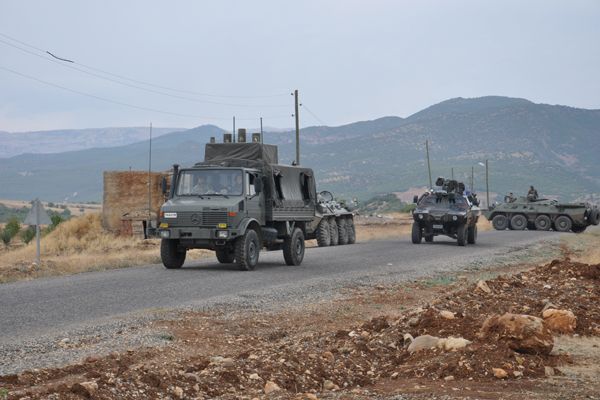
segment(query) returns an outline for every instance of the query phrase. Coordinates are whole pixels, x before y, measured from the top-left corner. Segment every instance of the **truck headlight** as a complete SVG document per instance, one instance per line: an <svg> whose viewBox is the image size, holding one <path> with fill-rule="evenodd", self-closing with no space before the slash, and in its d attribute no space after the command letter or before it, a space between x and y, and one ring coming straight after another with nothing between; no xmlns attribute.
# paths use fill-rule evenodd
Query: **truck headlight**
<svg viewBox="0 0 600 400"><path fill-rule="evenodd" d="M221 231L217 231L217 238L222 239L228 238L229 234L229 232L227 231L219 230Z"/></svg>
<svg viewBox="0 0 600 400"><path fill-rule="evenodd" d="M453 221L457 221L458 218L455 214L452 218Z"/></svg>
<svg viewBox="0 0 600 400"><path fill-rule="evenodd" d="M419 214L418 217L419 219L423 219L424 218L423 214Z"/></svg>
<svg viewBox="0 0 600 400"><path fill-rule="evenodd" d="M160 237L164 239L168 239L170 236L170 231L168 230L161 230L160 233Z"/></svg>

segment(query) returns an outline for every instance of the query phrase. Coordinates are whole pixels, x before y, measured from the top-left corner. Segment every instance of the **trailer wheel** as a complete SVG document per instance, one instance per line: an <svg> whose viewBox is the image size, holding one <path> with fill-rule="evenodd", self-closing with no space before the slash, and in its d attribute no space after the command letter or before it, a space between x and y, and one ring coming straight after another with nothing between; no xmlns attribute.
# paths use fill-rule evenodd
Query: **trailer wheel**
<svg viewBox="0 0 600 400"><path fill-rule="evenodd" d="M478 232L478 229L476 223L468 228L467 236L467 240L468 244L476 244Z"/></svg>
<svg viewBox="0 0 600 400"><path fill-rule="evenodd" d="M330 245L331 241L330 231L330 227L327 219L323 218L319 223L317 229L316 237L318 246L321 247L326 247Z"/></svg>
<svg viewBox="0 0 600 400"><path fill-rule="evenodd" d="M244 235L236 239L235 246L235 259L237 262L239 269L245 271L249 271L254 269L258 262L260 250L260 246L258 234L252 229L248 229Z"/></svg>
<svg viewBox="0 0 600 400"><path fill-rule="evenodd" d="M330 242L331 246L335 246L338 245L339 241L339 236L337 224L335 218L331 218L329 222L330 230L330 237L331 241Z"/></svg>
<svg viewBox="0 0 600 400"><path fill-rule="evenodd" d="M492 222L494 229L499 230L506 230L508 227L508 220L506 216L501 214L500 214L493 217Z"/></svg>
<svg viewBox="0 0 600 400"><path fill-rule="evenodd" d="M457 229L457 242L458 246L466 246L466 245L468 241L468 230L467 225L463 223L463 224L459 225Z"/></svg>
<svg viewBox="0 0 600 400"><path fill-rule="evenodd" d="M346 225L348 233L348 244L354 244L356 241L356 234L354 222L352 217L351 215L348 219L347 217Z"/></svg>
<svg viewBox="0 0 600 400"><path fill-rule="evenodd" d="M218 247L215 251L217 260L221 263L226 264L230 264L234 262L235 260L235 251L231 249L229 249L225 247Z"/></svg>
<svg viewBox="0 0 600 400"><path fill-rule="evenodd" d="M347 229L346 222L345 218L341 217L341 218L337 219L337 223L338 229L339 239L338 241L340 245L346 245L348 242L348 234Z"/></svg>
<svg viewBox="0 0 600 400"><path fill-rule="evenodd" d="M555 229L560 232L568 232L570 231L572 227L572 223L571 219L567 216L563 215L559 216L558 216L554 222Z"/></svg>
<svg viewBox="0 0 600 400"><path fill-rule="evenodd" d="M180 251L178 248L179 240L173 239L161 239L161 259L164 266L168 269L177 269L181 268L185 261L186 255L186 250Z"/></svg>
<svg viewBox="0 0 600 400"><path fill-rule="evenodd" d="M301 229L296 227L293 231L291 236L285 239L284 243L283 252L284 258L287 265L299 265L302 263L305 251L305 246L304 235Z"/></svg>
<svg viewBox="0 0 600 400"><path fill-rule="evenodd" d="M411 235L412 243L415 244L420 244L422 240L422 231L420 226L417 222L413 222Z"/></svg>

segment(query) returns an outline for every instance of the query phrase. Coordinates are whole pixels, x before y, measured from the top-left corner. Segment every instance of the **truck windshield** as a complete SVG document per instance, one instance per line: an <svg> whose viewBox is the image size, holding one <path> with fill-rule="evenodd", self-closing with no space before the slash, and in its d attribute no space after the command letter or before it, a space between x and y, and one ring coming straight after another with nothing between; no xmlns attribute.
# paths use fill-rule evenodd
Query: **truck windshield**
<svg viewBox="0 0 600 400"><path fill-rule="evenodd" d="M418 205L425 208L450 209L464 210L468 209L468 205L466 200L463 196L457 195L451 201L448 196L441 196L439 197L433 194L433 195L424 196L419 202Z"/></svg>
<svg viewBox="0 0 600 400"><path fill-rule="evenodd" d="M241 195L243 187L243 176L241 170L223 170L211 169L209 170L182 170L179 176L176 194L180 196L207 195Z"/></svg>

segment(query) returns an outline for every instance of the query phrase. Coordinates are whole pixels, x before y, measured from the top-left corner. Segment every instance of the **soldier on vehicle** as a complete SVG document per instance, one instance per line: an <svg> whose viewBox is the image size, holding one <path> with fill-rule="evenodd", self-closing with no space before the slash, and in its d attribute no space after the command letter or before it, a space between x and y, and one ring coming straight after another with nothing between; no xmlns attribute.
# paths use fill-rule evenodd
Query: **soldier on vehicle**
<svg viewBox="0 0 600 400"><path fill-rule="evenodd" d="M530 186L530 188L527 194L527 199L530 201L534 201L538 199L538 193L534 186Z"/></svg>
<svg viewBox="0 0 600 400"><path fill-rule="evenodd" d="M242 192L243 183L243 179L241 174L236 174L236 175L232 182L226 187L222 190L220 191L226 194L241 194Z"/></svg>
<svg viewBox="0 0 600 400"><path fill-rule="evenodd" d="M511 203L515 201L517 199L511 191L509 194L505 196L504 201L506 203Z"/></svg>

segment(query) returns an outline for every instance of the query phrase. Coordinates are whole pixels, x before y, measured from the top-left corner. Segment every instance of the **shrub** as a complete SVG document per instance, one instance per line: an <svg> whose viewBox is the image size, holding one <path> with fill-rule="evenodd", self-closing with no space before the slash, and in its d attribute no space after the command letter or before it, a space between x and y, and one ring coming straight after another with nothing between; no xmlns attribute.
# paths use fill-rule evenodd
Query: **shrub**
<svg viewBox="0 0 600 400"><path fill-rule="evenodd" d="M10 233L5 227L0 233L0 238L6 247L8 247L13 236L12 237Z"/></svg>
<svg viewBox="0 0 600 400"><path fill-rule="evenodd" d="M6 225L4 229L5 232L7 232L11 239L17 235L21 228L20 224L17 218L16 217L12 217Z"/></svg>
<svg viewBox="0 0 600 400"><path fill-rule="evenodd" d="M31 226L21 231L20 235L23 242L27 244L33 240L35 238L36 232L35 228Z"/></svg>

